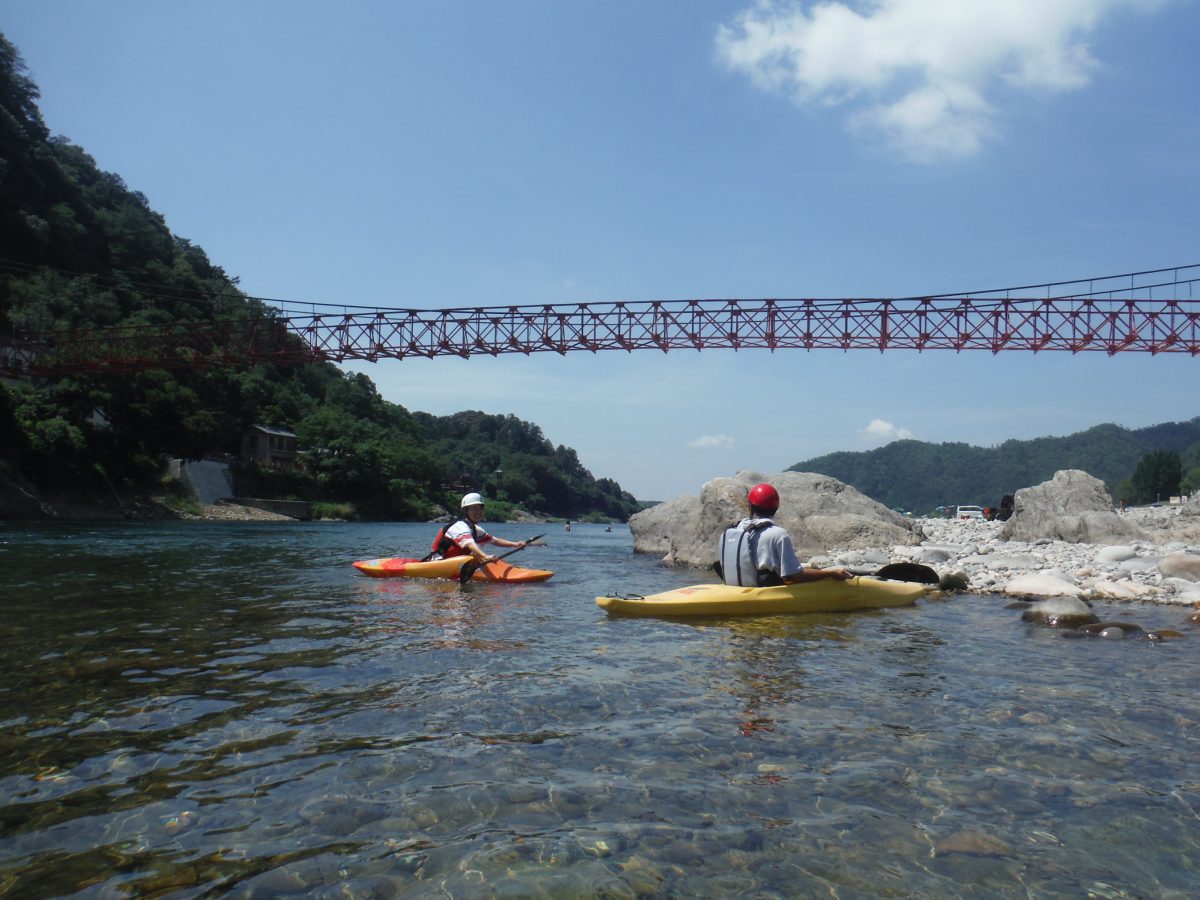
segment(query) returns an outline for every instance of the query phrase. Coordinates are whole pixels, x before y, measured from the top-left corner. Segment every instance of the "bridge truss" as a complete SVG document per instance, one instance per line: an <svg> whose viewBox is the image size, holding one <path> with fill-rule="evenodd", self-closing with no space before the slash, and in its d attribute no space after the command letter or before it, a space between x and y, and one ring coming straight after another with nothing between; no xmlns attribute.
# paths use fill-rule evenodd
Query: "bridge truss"
<svg viewBox="0 0 1200 900"><path fill-rule="evenodd" d="M1200 355L1200 301L1192 295L1200 270L1198 265L993 291L903 298L809 299L735 299L623 301L422 310L311 306L304 311L277 304L267 318L218 319L175 326L142 326L59 333L41 342L0 342L0 371L48 375L82 371L130 371L135 369L394 359L589 351L749 349L971 351L1047 351Z"/></svg>

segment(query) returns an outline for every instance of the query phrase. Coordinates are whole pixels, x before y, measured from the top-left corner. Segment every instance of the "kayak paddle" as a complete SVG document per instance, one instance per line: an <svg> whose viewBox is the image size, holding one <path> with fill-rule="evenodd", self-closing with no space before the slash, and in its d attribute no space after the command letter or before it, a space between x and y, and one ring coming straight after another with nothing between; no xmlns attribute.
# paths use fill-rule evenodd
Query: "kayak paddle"
<svg viewBox="0 0 1200 900"><path fill-rule="evenodd" d="M481 564L473 560L467 562L461 567L459 577L460 585L465 585L472 578L474 573L483 565L487 565L488 563ZM524 549L524 547L517 547L497 557L494 561L500 560ZM545 536L544 533L527 540L524 544L527 546Z"/></svg>
<svg viewBox="0 0 1200 900"><path fill-rule="evenodd" d="M854 576L863 576L885 580L890 580L931 585L939 584L940 579L936 571L931 567L921 564L909 562L888 563L878 570L859 568L850 568L846 569ZM717 574L719 578L723 578L719 560L713 564L712 568Z"/></svg>
<svg viewBox="0 0 1200 900"><path fill-rule="evenodd" d="M850 569L851 573L857 576L867 576L881 579L933 585L939 583L939 577L934 569L925 565L909 562L899 562L886 565L876 571L857 569Z"/></svg>

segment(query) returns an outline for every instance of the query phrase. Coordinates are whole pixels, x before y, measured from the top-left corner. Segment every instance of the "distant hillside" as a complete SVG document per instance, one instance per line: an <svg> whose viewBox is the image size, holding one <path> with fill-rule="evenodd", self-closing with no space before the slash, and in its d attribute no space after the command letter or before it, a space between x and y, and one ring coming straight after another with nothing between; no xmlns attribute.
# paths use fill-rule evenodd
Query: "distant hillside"
<svg viewBox="0 0 1200 900"><path fill-rule="evenodd" d="M960 443L936 444L913 440L897 441L872 451L835 453L796 463L790 470L829 474L890 507L924 513L941 505L960 504L998 505L1004 494L1045 481L1060 469L1081 469L1104 481L1110 492L1133 473L1139 460L1147 453L1164 449L1182 454L1186 460L1200 456L1200 416L1185 422L1172 422L1134 430L1107 423L1067 436L1007 441L991 449Z"/></svg>

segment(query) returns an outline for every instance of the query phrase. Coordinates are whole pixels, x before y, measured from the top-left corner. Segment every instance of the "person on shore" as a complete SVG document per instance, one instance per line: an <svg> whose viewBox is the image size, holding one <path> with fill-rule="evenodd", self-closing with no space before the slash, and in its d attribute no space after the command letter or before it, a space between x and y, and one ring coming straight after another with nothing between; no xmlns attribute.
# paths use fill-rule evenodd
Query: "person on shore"
<svg viewBox="0 0 1200 900"><path fill-rule="evenodd" d="M484 498L478 493L471 492L463 496L461 503L462 517L439 532L433 543L431 559L449 558L464 555L471 555L480 565L495 561L496 557L486 552L482 546L486 544L494 544L499 547L523 548L529 545L528 541L515 542L492 535L479 525L484 513Z"/></svg>
<svg viewBox="0 0 1200 900"><path fill-rule="evenodd" d="M727 585L761 587L814 581L829 578L844 580L853 577L851 572L841 567L828 568L806 567L800 563L787 530L775 524L771 517L778 511L780 500L777 490L769 484L761 483L751 488L747 496L750 515L725 530L721 537L718 551L719 559L716 569Z"/></svg>

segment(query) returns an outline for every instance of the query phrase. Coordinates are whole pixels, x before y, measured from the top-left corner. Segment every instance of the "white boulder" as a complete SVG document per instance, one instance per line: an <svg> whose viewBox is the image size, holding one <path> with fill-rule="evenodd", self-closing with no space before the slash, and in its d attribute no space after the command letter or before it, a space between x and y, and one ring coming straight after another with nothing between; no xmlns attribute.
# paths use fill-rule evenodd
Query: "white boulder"
<svg viewBox="0 0 1200 900"><path fill-rule="evenodd" d="M1052 479L1039 485L1018 490L1014 497L1014 512L1001 531L1001 539L1031 542L1043 539L1064 541L1069 543L1118 544L1146 537L1137 527L1114 511L1111 499L1100 480L1080 470L1061 470Z"/></svg>
<svg viewBox="0 0 1200 900"><path fill-rule="evenodd" d="M1193 582L1200 582L1200 554L1177 553L1162 557L1158 562L1158 568L1164 576L1183 579Z"/></svg>
<svg viewBox="0 0 1200 900"><path fill-rule="evenodd" d="M781 505L774 521L788 530L800 559L831 550L860 549L919 544L924 536L919 523L890 509L836 479L813 473L785 472L769 476L745 470L730 478L716 478L702 486L700 497L680 497L633 515L629 522L636 552L662 553L667 564L707 567L716 560L718 539L723 529L748 514L745 498L750 487L759 482L770 482L780 494Z"/></svg>
<svg viewBox="0 0 1200 900"><path fill-rule="evenodd" d="M1077 597L1085 593L1082 589L1060 574L1050 571L1044 571L1021 575L1009 581L1004 590L1005 593L1015 595L1030 595L1046 597L1058 597L1062 596Z"/></svg>

